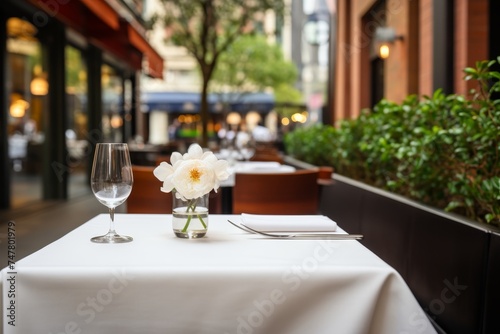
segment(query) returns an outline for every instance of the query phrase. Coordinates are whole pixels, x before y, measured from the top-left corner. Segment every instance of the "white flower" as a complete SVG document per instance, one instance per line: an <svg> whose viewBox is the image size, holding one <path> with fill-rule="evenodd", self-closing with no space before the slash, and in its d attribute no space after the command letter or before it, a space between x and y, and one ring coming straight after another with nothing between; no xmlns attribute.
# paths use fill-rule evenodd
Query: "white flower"
<svg viewBox="0 0 500 334"><path fill-rule="evenodd" d="M171 156L171 164L163 162L154 170L154 174L159 180L163 182L163 186L160 188L162 192L169 192L175 189L177 197L184 199L192 199L200 197L208 193L213 189L217 191L221 181L226 180L229 176L227 160L218 160L216 156L210 151L204 152L198 144L192 144L189 148L187 153L182 155L178 152L174 152Z"/></svg>

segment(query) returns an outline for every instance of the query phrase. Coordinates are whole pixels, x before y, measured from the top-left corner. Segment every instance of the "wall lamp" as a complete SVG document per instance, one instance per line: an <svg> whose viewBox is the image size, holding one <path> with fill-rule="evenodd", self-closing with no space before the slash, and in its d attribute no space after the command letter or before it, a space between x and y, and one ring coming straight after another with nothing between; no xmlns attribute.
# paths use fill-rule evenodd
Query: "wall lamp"
<svg viewBox="0 0 500 334"><path fill-rule="evenodd" d="M392 44L398 40L403 40L403 35L396 35L395 29L390 27L377 27L375 31L375 35L376 49L378 54L380 58L385 59L389 57L390 51L390 44Z"/></svg>

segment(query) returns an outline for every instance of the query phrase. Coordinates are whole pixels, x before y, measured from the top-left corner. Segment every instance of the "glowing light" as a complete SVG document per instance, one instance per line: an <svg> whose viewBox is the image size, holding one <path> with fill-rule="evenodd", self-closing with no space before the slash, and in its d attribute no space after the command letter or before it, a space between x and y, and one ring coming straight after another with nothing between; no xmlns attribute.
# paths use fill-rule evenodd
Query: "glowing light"
<svg viewBox="0 0 500 334"><path fill-rule="evenodd" d="M27 101L20 99L19 99L11 103L11 104L9 112L12 117L16 117L20 118L25 116L26 111L29 107L29 103Z"/></svg>
<svg viewBox="0 0 500 334"><path fill-rule="evenodd" d="M49 87L48 88L48 83L46 79L42 77L36 77L31 81L30 86L30 90L32 94L38 96L42 96L47 95Z"/></svg>
<svg viewBox="0 0 500 334"><path fill-rule="evenodd" d="M232 112L227 115L226 122L231 125L237 125L241 122L241 118L240 114L239 114L235 112Z"/></svg>
<svg viewBox="0 0 500 334"><path fill-rule="evenodd" d="M259 122L261 119L261 115L254 111L250 111L246 116L246 121L247 125L251 128L255 127Z"/></svg>
<svg viewBox="0 0 500 334"><path fill-rule="evenodd" d="M123 124L123 119L118 115L113 115L110 122L112 128L118 128L122 126Z"/></svg>
<svg viewBox="0 0 500 334"><path fill-rule="evenodd" d="M305 123L307 120L307 113L296 113L291 116L291 120L294 122L301 123Z"/></svg>
<svg viewBox="0 0 500 334"><path fill-rule="evenodd" d="M387 59L389 57L390 53L389 45L387 44L381 44L379 48L379 54L380 58L385 59Z"/></svg>

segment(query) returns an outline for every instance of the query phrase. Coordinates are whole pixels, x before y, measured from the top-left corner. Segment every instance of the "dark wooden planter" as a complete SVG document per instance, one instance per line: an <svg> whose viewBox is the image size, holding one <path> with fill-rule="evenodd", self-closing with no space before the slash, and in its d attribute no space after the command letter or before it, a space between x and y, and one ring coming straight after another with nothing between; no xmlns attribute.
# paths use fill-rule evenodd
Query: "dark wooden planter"
<svg viewBox="0 0 500 334"><path fill-rule="evenodd" d="M500 236L499 229L425 206L397 195L378 189L339 175L334 175L334 184L323 188L321 198L321 212L336 221L347 232L364 234L363 244L396 269L403 277L429 317L446 333L500 333Z"/></svg>

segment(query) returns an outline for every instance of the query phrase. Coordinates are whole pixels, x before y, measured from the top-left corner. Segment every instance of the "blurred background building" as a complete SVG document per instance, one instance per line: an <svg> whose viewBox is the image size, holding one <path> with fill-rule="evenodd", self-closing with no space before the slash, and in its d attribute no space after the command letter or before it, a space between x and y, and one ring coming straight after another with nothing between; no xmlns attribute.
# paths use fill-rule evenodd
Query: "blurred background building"
<svg viewBox="0 0 500 334"><path fill-rule="evenodd" d="M362 109L371 107L383 97L400 103L409 94L430 95L440 87L446 93L467 94L470 88L464 80L463 68L474 66L476 61L494 59L500 55L500 37L498 33L498 21L500 13L500 2L491 0L337 0L337 36L335 56L334 93L334 105L331 111L335 120L356 118Z"/></svg>
<svg viewBox="0 0 500 334"><path fill-rule="evenodd" d="M328 86L329 79L331 18L335 7L335 2L330 0L284 0L287 9L283 17L277 17L272 11L256 19L256 32L265 36L269 44L276 44L281 48L285 59L294 63L299 73L295 87L303 94L302 101L294 104L299 114L307 115L289 122L305 123L314 123L322 120L323 110L329 99ZM165 144L173 139L167 130L177 126L187 129L195 129L199 118L199 92L201 88L201 80L196 61L185 49L165 40L166 31L160 26L150 32L150 41L168 62L164 74L164 79L145 78L141 81L143 94L143 109L145 116L144 136L146 141L155 144ZM239 98L226 100L214 92L209 100L213 104L211 128L217 131L225 126L229 129L232 125L227 123L227 113L222 113L219 104L223 102L230 102L230 110L239 114L237 125L242 124L250 125L250 130L259 123L266 126L275 138L283 125L279 114L274 110L277 105L272 91L264 92L246 93ZM160 0L148 0L145 5L144 17L149 17L163 9L158 4ZM234 119L232 113L230 121Z"/></svg>
<svg viewBox="0 0 500 334"><path fill-rule="evenodd" d="M44 1L18 0L3 0L0 5L0 79L2 90L0 97L0 131L2 147L0 159L0 208L19 207L31 201L67 198L73 196L82 188L79 184L88 182L85 176L89 166L89 156L92 152L91 146L99 141L126 141L135 131L134 115L138 106L137 92L140 72L159 78L163 76L163 60L148 42L142 17L144 0L48 0Z"/></svg>

